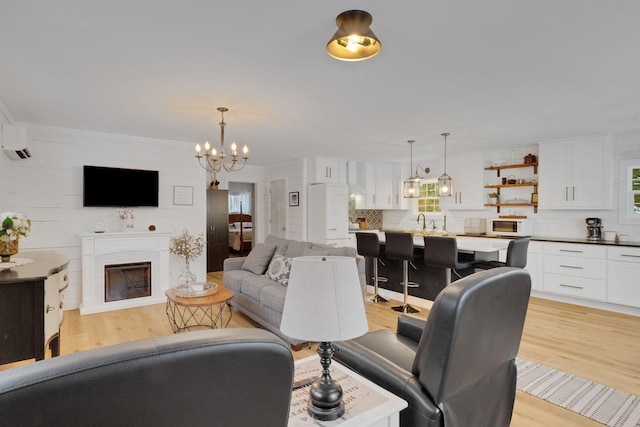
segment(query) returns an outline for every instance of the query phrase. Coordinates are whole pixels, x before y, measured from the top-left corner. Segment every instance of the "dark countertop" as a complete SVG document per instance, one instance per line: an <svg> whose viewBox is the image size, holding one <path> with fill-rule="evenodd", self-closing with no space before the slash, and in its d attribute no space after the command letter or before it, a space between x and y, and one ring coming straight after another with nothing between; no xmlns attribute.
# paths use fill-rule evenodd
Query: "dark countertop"
<svg viewBox="0 0 640 427"><path fill-rule="evenodd" d="M70 261L67 257L52 251L24 251L19 253L18 257L23 258L32 259L33 262L21 266L13 267L9 269L0 270L0 285L19 282L24 282L30 280L43 280L67 267Z"/></svg>
<svg viewBox="0 0 640 427"><path fill-rule="evenodd" d="M539 241L567 243L575 243L595 245L611 246L628 247L640 247L640 242L635 242L629 241L621 242L602 240L590 240L585 238L571 239L573 238L548 237L532 236L531 239L533 241Z"/></svg>

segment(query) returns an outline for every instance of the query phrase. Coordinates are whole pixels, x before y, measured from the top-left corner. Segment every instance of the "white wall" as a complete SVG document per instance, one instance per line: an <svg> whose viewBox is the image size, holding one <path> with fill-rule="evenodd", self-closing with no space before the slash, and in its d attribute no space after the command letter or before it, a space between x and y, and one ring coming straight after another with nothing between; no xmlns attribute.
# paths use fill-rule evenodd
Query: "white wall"
<svg viewBox="0 0 640 427"><path fill-rule="evenodd" d="M31 234L20 242L20 250L45 249L62 253L70 258L70 285L65 295L65 309L77 308L81 300L81 242L78 234L93 231L98 220L104 221L107 231L123 231L123 225L117 214L117 208L82 208L82 166L88 165L159 170L159 208L135 208L135 231L145 231L152 223L159 230L177 232L187 229L192 233L203 233L205 228L205 173L197 166L189 143L47 127L27 126L33 155L31 159L15 161L0 159L1 173L0 191L7 193L5 182L10 181L8 191L13 197L12 209L25 214L33 220ZM173 205L173 185L194 187L193 206ZM170 283L175 283L178 276L184 268L184 259L171 254ZM191 265L199 280L205 280L206 258L202 256Z"/></svg>
<svg viewBox="0 0 640 427"><path fill-rule="evenodd" d="M11 179L12 163L8 156L4 153L0 153L0 213L11 210L13 198L11 190ZM11 124L12 122L11 117L0 99L0 129L3 124ZM0 138L1 136L1 129L0 131Z"/></svg>
<svg viewBox="0 0 640 427"><path fill-rule="evenodd" d="M286 238L296 240L303 241L307 241L307 184L308 180L307 176L308 166L307 159L298 159L284 163L275 165L265 169L264 181L266 186L269 186L271 181L281 180L285 180L286 184L286 193L299 191L299 206L289 207L287 202L286 213ZM266 217L269 217L270 211L270 201L267 189L266 200Z"/></svg>

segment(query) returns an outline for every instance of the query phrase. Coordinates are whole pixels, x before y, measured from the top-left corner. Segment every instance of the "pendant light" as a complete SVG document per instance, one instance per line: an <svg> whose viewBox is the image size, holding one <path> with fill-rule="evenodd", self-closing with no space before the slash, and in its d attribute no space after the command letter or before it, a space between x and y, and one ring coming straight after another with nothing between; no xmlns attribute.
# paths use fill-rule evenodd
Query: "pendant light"
<svg viewBox="0 0 640 427"><path fill-rule="evenodd" d="M452 194L452 186L451 188L452 181L451 177L446 173L446 140L450 133L443 133L440 135L444 136L444 143L445 141L444 150L444 172L438 179L438 195L441 197L450 197Z"/></svg>
<svg viewBox="0 0 640 427"><path fill-rule="evenodd" d="M403 190L404 198L419 198L420 188L420 183L421 179L416 168L416 174L404 181L403 186ZM411 152L411 172L413 170L412 146L416 140L409 140L408 143L410 144Z"/></svg>

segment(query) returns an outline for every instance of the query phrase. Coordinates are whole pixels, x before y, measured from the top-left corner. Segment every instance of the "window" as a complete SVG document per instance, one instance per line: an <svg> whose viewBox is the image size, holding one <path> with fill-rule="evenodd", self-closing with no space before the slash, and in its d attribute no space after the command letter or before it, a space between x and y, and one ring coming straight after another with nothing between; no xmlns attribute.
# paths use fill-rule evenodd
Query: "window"
<svg viewBox="0 0 640 427"><path fill-rule="evenodd" d="M640 223L640 159L620 160L619 202L619 222L622 224L636 224Z"/></svg>
<svg viewBox="0 0 640 427"><path fill-rule="evenodd" d="M418 213L432 214L441 212L440 210L438 192L438 187L437 180L430 180L428 181L423 181L420 186L420 193L418 201L417 208Z"/></svg>

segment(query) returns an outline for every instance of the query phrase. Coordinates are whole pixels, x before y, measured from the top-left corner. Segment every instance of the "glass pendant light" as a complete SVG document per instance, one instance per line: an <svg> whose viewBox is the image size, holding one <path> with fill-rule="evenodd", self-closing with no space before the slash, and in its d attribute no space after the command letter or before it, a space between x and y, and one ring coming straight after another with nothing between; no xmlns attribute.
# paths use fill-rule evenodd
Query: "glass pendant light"
<svg viewBox="0 0 640 427"><path fill-rule="evenodd" d="M444 149L444 172L438 179L438 195L442 197L447 197L452 196L452 180L450 176L446 172L446 140L450 133L443 133L440 135L444 136L444 140L445 144Z"/></svg>
<svg viewBox="0 0 640 427"><path fill-rule="evenodd" d="M403 186L403 190L404 198L419 198L420 188L420 183L421 179L416 168L416 174L404 181ZM413 169L412 146L415 140L409 140L408 142L411 148L411 172Z"/></svg>

